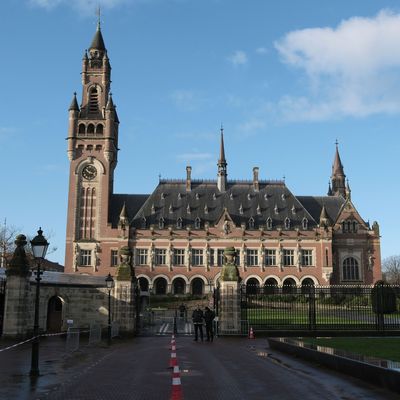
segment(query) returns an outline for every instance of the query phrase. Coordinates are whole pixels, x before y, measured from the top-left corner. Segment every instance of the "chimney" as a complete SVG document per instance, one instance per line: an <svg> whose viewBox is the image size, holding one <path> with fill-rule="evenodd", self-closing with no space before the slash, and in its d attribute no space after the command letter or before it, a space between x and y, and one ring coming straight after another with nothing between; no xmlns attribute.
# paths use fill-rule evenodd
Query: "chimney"
<svg viewBox="0 0 400 400"><path fill-rule="evenodd" d="M186 191L189 192L191 191L191 172L192 168L191 166L187 166L186 169L187 174L186 181Z"/></svg>
<svg viewBox="0 0 400 400"><path fill-rule="evenodd" d="M259 167L254 167L253 170L253 183L254 189L257 193L259 190Z"/></svg>

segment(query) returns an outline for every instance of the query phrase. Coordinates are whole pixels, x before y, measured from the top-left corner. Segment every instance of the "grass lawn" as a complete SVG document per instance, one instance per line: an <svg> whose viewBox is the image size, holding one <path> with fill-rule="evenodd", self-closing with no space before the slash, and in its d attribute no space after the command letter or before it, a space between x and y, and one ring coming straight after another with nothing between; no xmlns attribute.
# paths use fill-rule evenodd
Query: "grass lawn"
<svg viewBox="0 0 400 400"><path fill-rule="evenodd" d="M308 343L312 343L317 345L340 349L348 351L353 353L381 358L400 362L400 338L369 338L355 337L351 338L349 337L343 338L304 338L303 341Z"/></svg>

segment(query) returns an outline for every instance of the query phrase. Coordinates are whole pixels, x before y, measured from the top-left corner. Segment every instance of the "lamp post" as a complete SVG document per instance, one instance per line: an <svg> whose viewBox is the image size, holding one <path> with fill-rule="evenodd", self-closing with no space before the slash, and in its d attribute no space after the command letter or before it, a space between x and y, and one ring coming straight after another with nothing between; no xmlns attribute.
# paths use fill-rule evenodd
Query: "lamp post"
<svg viewBox="0 0 400 400"><path fill-rule="evenodd" d="M30 376L35 377L39 376L39 313L40 291L40 286L41 276L42 272L40 268L41 266L41 260L45 257L49 244L43 235L42 236L43 231L39 227L38 235L33 238L30 243L31 243L32 252L34 257L37 262L36 281L36 291L35 302L34 323L33 332L34 338L32 344L31 367Z"/></svg>
<svg viewBox="0 0 400 400"><path fill-rule="evenodd" d="M114 280L110 273L109 273L105 280L107 289L108 289L108 344L110 347L112 339L111 326L111 291L114 287Z"/></svg>

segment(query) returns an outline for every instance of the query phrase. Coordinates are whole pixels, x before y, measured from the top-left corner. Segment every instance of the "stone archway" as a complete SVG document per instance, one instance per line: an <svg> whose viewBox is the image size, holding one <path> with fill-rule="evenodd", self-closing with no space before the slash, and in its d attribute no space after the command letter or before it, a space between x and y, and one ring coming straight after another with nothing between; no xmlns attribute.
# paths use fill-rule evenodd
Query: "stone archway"
<svg viewBox="0 0 400 400"><path fill-rule="evenodd" d="M204 283L202 279L200 278L194 278L191 284L192 288L192 294L195 295L202 295L204 291Z"/></svg>
<svg viewBox="0 0 400 400"><path fill-rule="evenodd" d="M138 279L138 283L141 291L143 292L147 292L149 289L149 283L148 279L147 279L143 277L139 277Z"/></svg>
<svg viewBox="0 0 400 400"><path fill-rule="evenodd" d="M295 294L296 292L296 283L294 279L292 278L286 278L283 283L282 292L282 293L287 294Z"/></svg>
<svg viewBox="0 0 400 400"><path fill-rule="evenodd" d="M175 278L173 282L173 294L182 295L185 293L186 284L183 278Z"/></svg>
<svg viewBox="0 0 400 400"><path fill-rule="evenodd" d="M156 296L157 295L165 295L167 292L167 286L168 286L167 282L165 278L158 278L155 280L154 287Z"/></svg>
<svg viewBox="0 0 400 400"><path fill-rule="evenodd" d="M62 318L63 306L63 302L59 296L54 296L49 299L48 303L47 320L47 332L60 332L62 328L63 322Z"/></svg>
<svg viewBox="0 0 400 400"><path fill-rule="evenodd" d="M265 281L264 288L264 294L275 294L279 292L279 289L277 280L274 278L269 278Z"/></svg>
<svg viewBox="0 0 400 400"><path fill-rule="evenodd" d="M258 279L254 278L251 278L247 280L246 285L246 293L249 294L257 294L259 290L259 283Z"/></svg>

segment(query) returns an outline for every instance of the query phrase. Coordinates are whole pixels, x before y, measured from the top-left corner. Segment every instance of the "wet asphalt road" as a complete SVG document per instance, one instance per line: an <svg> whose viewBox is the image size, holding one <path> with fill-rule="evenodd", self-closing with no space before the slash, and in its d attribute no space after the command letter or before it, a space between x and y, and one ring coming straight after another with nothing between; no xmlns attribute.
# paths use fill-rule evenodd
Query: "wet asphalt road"
<svg viewBox="0 0 400 400"><path fill-rule="evenodd" d="M193 342L192 337L177 337L177 357L181 372L183 396L185 400L229 400L244 399L317 400L366 400L399 399L399 395L371 386L366 383L270 350L266 339L253 340L238 338L229 338L217 339L212 343ZM13 356L9 351L6 357L0 353L0 399L21 400L29 399L52 400L126 400L162 400L170 398L172 376L169 368L170 354L170 337L159 337L137 338L132 340L116 343L111 350L104 347L96 348L83 348L80 352L66 356L60 341L48 341L42 344L41 371L42 375L36 383L31 382L27 375L29 364L26 359L30 348L16 350ZM8 366L2 362L9 358Z"/></svg>

